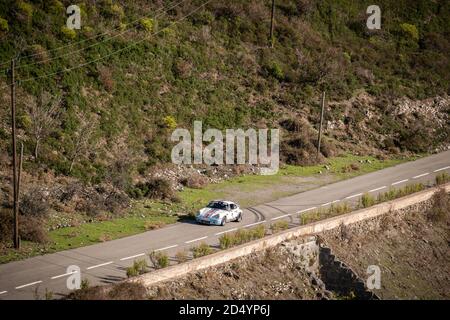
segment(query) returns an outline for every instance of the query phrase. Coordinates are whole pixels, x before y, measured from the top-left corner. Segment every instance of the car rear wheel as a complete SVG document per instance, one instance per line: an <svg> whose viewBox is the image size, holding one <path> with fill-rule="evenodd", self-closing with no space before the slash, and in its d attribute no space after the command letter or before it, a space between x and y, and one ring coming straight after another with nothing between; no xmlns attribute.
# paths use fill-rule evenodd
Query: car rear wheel
<svg viewBox="0 0 450 320"><path fill-rule="evenodd" d="M239 214L235 221L238 222L242 221L242 213L239 213Z"/></svg>

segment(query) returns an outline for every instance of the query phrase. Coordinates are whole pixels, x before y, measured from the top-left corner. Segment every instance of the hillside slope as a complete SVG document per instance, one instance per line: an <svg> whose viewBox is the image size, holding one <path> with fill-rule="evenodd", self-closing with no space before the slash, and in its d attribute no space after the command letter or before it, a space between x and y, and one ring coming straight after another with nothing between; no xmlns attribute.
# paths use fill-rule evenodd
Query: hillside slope
<svg viewBox="0 0 450 320"><path fill-rule="evenodd" d="M64 28L67 16L65 11L72 1L4 0L0 5L0 82L0 202L8 211L11 202L10 173L11 154L10 139L10 96L6 73L9 59L18 55L16 71L17 85L18 140L24 143L24 168L27 178L24 189L32 215L38 215L50 205L57 211L99 211L116 212L128 207L130 198L161 194L149 190L169 188L164 181L149 181L149 174L170 161L170 134L175 127L193 128L193 120L202 120L204 128L280 127L282 131L281 159L285 164L308 165L344 153L385 157L394 154L421 153L447 147L449 143L450 81L450 2L444 1L379 0L382 13L382 29L370 32L365 29L367 2L343 0L293 0L277 1L273 49L269 43L271 1L254 0L210 1L145 1L79 0L83 29L74 31ZM325 135L319 159L314 156L320 107L320 93L327 91L328 105L325 114ZM57 203L42 203L56 179L66 181L67 188L59 190ZM162 196L169 201L176 199L171 192ZM205 184L200 180L192 183L195 187ZM68 208L68 200L76 204Z"/></svg>

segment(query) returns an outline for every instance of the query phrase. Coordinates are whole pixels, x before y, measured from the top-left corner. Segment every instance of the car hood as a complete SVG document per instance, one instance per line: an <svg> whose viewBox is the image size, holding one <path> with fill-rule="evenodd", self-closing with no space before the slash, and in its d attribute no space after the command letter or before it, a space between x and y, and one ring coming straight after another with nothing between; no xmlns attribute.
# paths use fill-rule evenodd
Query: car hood
<svg viewBox="0 0 450 320"><path fill-rule="evenodd" d="M218 214L222 217L224 215L228 212L225 210L213 208L204 208L199 211L199 217L204 218L210 218L215 215Z"/></svg>

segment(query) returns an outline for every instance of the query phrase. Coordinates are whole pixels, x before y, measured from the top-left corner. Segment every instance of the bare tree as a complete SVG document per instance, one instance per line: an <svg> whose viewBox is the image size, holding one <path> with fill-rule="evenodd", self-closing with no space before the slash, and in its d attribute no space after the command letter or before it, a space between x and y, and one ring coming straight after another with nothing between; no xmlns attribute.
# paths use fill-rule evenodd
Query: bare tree
<svg viewBox="0 0 450 320"><path fill-rule="evenodd" d="M38 159L40 144L55 130L55 128L59 123L60 114L61 98L57 96L53 96L49 93L44 91L37 99L34 97L28 98L26 102L26 109L31 121L30 133L32 137L34 145L34 160Z"/></svg>
<svg viewBox="0 0 450 320"><path fill-rule="evenodd" d="M95 127L95 123L93 119L89 119L82 113L78 113L78 119L79 123L78 128L75 133L73 139L73 148L71 153L69 157L70 163L69 173L73 170L73 167L78 159L89 150L90 144L90 139L94 131Z"/></svg>

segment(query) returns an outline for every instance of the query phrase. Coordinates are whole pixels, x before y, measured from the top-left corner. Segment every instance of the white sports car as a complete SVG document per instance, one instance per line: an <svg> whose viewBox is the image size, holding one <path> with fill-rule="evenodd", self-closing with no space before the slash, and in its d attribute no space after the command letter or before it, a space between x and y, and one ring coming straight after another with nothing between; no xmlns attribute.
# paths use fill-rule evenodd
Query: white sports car
<svg viewBox="0 0 450 320"><path fill-rule="evenodd" d="M214 225L219 225L224 226L226 222L233 221L241 221L243 212L235 202L219 200L215 200L210 202L207 206L199 211L196 216L196 221L199 223Z"/></svg>

